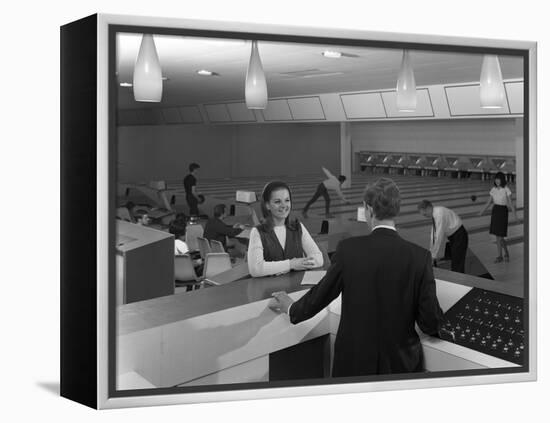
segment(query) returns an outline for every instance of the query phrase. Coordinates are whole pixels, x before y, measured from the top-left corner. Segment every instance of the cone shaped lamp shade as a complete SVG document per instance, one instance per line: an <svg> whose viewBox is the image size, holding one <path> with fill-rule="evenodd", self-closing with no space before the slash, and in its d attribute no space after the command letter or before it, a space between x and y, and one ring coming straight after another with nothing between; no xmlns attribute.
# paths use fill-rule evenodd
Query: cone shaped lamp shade
<svg viewBox="0 0 550 423"><path fill-rule="evenodd" d="M396 100L398 111L407 111L411 112L416 110L417 104L416 84L413 69L411 64L408 50L404 50L403 53L401 66L398 77L396 91Z"/></svg>
<svg viewBox="0 0 550 423"><path fill-rule="evenodd" d="M257 41L252 41L251 53L249 65L247 71L245 87L245 100L248 109L265 109L267 105L268 97L266 80L258 50Z"/></svg>
<svg viewBox="0 0 550 423"><path fill-rule="evenodd" d="M161 102L163 88L162 79L162 72L153 37L151 34L144 34L142 38L141 44L134 69L133 84L134 97L136 101L145 102Z"/></svg>
<svg viewBox="0 0 550 423"><path fill-rule="evenodd" d="M504 107L505 97L505 92L500 65L498 56L494 55L484 55L483 60L480 78L480 104L482 108L500 108Z"/></svg>

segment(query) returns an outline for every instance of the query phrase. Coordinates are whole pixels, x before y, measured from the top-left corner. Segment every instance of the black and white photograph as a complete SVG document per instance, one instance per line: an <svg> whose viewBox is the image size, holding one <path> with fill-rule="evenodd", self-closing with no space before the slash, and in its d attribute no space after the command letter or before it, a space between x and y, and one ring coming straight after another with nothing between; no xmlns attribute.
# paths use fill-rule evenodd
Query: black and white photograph
<svg viewBox="0 0 550 423"><path fill-rule="evenodd" d="M377 382L504 374L529 374L529 174L529 46L511 43L503 48L404 42L380 39L293 35L281 29L282 34L211 30L125 26L109 25L109 33L110 130L109 137L114 229L109 287L110 302L109 361L116 363L109 377L109 393L113 396L263 389L269 396L269 388L369 382L374 390Z"/></svg>

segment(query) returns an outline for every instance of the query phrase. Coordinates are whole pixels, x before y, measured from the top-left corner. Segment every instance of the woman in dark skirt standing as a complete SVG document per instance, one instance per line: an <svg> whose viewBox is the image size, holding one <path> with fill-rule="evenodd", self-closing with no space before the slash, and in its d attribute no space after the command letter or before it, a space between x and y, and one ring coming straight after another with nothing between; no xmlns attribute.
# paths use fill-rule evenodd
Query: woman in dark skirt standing
<svg viewBox="0 0 550 423"><path fill-rule="evenodd" d="M516 221L518 220L516 210L511 199L512 192L506 185L506 178L502 172L498 172L495 176L494 182L494 186L490 191L490 196L486 204L479 213L480 217L492 203L494 204L492 209L490 227L490 233L496 236L497 251L498 255L494 262L499 263L503 261L509 262L509 254L506 243L505 237L507 236L508 222L508 208L512 209Z"/></svg>

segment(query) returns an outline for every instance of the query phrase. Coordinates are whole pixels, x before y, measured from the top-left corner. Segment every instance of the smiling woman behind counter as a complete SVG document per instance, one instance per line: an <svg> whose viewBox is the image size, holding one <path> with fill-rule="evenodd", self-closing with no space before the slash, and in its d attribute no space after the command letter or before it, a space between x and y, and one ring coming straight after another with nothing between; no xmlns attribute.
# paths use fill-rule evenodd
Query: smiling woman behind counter
<svg viewBox="0 0 550 423"><path fill-rule="evenodd" d="M248 265L251 276L256 277L281 274L294 270L306 270L321 267L323 263L323 257L321 252L304 225L296 219L290 221L289 216L291 209L291 192L287 184L281 181L272 181L265 186L262 193L261 204L264 222L251 230L248 254Z"/></svg>

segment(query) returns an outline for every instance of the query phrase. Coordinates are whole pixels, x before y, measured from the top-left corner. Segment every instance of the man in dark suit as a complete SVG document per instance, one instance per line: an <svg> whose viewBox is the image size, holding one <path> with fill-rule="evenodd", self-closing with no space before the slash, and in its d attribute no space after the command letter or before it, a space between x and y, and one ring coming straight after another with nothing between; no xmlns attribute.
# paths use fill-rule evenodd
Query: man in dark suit
<svg viewBox="0 0 550 423"><path fill-rule="evenodd" d="M296 303L284 292L274 293L270 308L288 313L293 324L309 319L324 308L342 292L341 318L335 343L332 377L397 373L419 372L423 370L423 356L422 349L415 327L415 321L422 331L433 336L438 333L442 319L442 312L437 299L430 252L401 238L396 231L394 220L400 209L400 197L398 187L391 179L383 178L366 187L364 195L366 217L372 228L371 235L349 238L340 242L330 267L325 277Z"/></svg>

